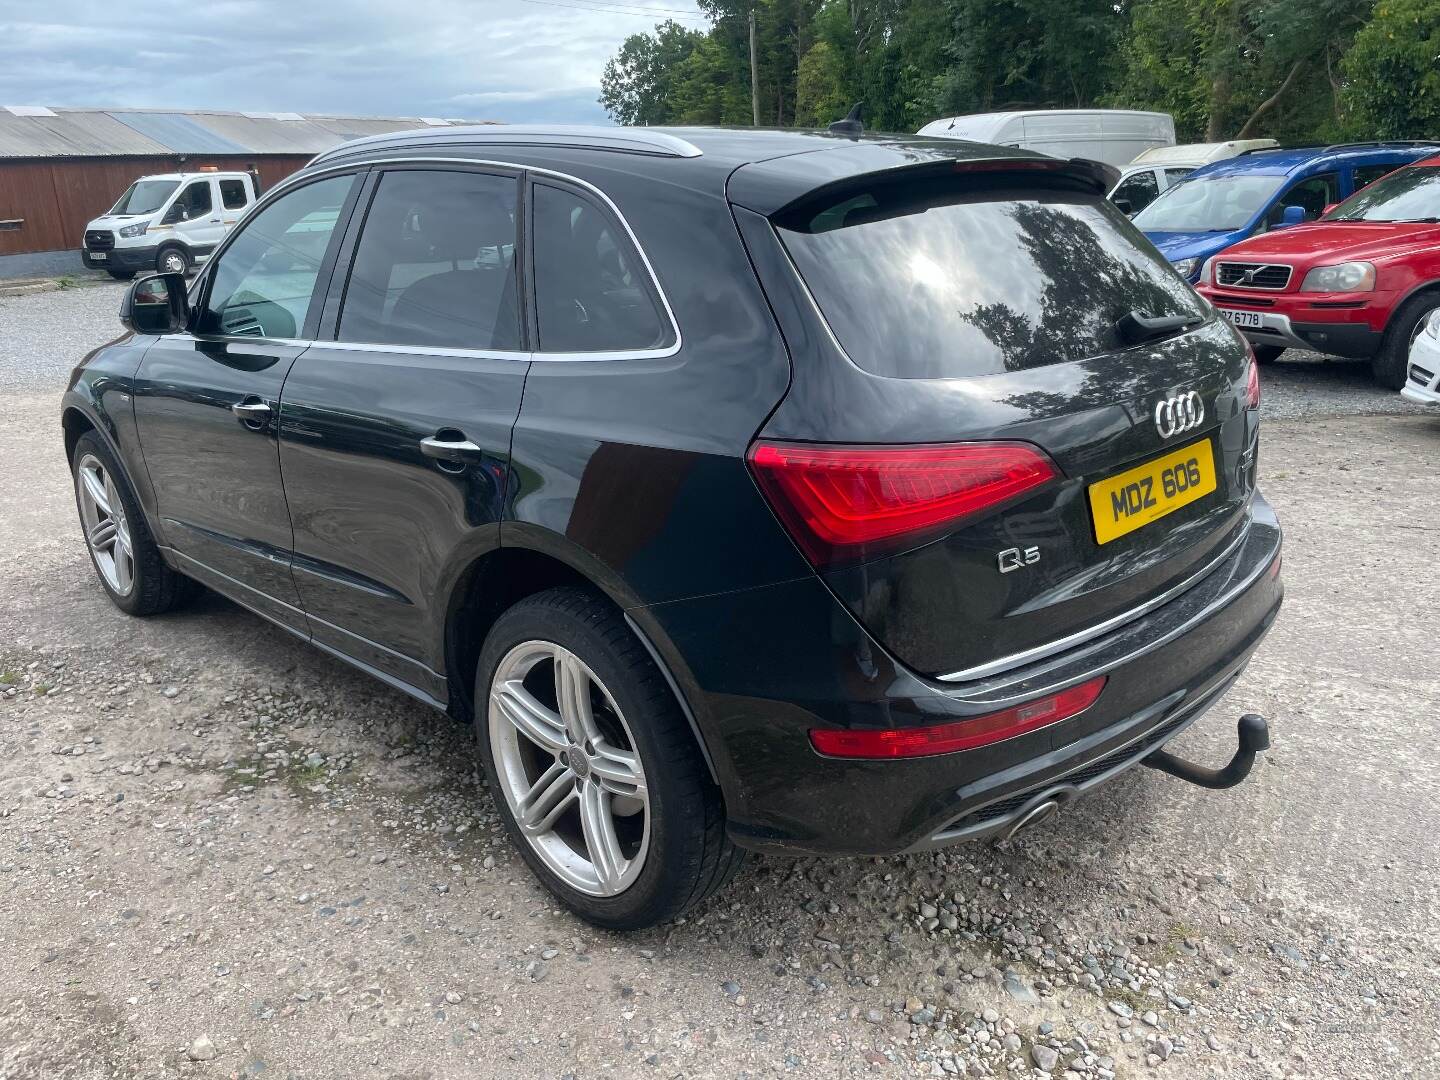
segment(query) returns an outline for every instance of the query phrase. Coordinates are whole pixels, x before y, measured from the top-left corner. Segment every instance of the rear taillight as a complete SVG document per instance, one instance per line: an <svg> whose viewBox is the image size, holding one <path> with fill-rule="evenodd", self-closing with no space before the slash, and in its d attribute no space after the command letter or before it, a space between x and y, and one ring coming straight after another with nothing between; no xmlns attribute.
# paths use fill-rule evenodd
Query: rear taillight
<svg viewBox="0 0 1440 1080"><path fill-rule="evenodd" d="M1028 443L1008 442L886 446L802 444L761 441L751 447L749 457L753 473L773 509L810 560L817 565L862 559L902 546L916 544L1046 484L1060 475L1057 468L1043 452Z"/></svg>
<svg viewBox="0 0 1440 1080"><path fill-rule="evenodd" d="M1258 364L1252 352L1249 364L1246 392L1246 400L1247 408L1253 410L1259 408L1261 400L1261 390Z"/></svg>
<svg viewBox="0 0 1440 1080"><path fill-rule="evenodd" d="M861 730L813 729L809 733L813 747L822 754L837 757L878 759L920 757L963 751L1009 739L1076 716L1094 704L1104 687L1107 678L1102 676L1059 692L1000 712L956 722L917 728Z"/></svg>

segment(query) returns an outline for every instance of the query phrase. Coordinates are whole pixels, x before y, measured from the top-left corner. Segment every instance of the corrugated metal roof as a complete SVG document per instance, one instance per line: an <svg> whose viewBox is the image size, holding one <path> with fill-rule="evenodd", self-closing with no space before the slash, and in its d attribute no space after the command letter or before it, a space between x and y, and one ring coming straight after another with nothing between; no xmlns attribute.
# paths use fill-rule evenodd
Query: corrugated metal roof
<svg viewBox="0 0 1440 1080"><path fill-rule="evenodd" d="M0 111L0 157L16 157L153 155L170 153L169 149L103 112L76 112L57 114L52 117L18 116Z"/></svg>
<svg viewBox="0 0 1440 1080"><path fill-rule="evenodd" d="M249 150L258 153L293 154L312 154L336 144L335 134L307 120L291 120L211 114L196 116L197 121L216 134L244 145Z"/></svg>
<svg viewBox="0 0 1440 1080"><path fill-rule="evenodd" d="M56 108L52 110L0 108L0 159L69 156L135 156L289 154L313 155L353 138L423 127L428 123L417 118L311 116L284 112L253 113L131 109Z"/></svg>
<svg viewBox="0 0 1440 1080"><path fill-rule="evenodd" d="M224 137L197 122L197 118L178 113L129 112L111 114L122 123L166 146L176 153L217 154L245 153L249 148L245 145Z"/></svg>
<svg viewBox="0 0 1440 1080"><path fill-rule="evenodd" d="M418 119L390 120L381 118L309 117L310 122L340 138L327 144L326 149L337 144L337 142L370 135L381 134L425 126Z"/></svg>

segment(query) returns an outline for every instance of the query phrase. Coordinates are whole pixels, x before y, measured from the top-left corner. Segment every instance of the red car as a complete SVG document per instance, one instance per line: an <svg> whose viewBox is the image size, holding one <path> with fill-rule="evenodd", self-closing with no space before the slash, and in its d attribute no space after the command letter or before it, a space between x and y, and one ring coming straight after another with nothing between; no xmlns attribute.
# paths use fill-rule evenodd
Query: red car
<svg viewBox="0 0 1440 1080"><path fill-rule="evenodd" d="M1272 230L1237 243L1205 262L1197 289L1250 340L1261 363L1274 359L1289 347L1370 360L1375 380L1394 390L1404 386L1409 347L1430 314L1440 308L1440 155L1391 172L1327 211L1315 221Z"/></svg>

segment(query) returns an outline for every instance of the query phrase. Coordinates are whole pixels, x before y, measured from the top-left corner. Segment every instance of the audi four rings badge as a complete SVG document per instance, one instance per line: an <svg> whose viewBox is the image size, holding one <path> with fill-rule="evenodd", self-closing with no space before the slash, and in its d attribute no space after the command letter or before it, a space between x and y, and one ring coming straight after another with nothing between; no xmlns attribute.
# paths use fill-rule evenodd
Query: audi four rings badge
<svg viewBox="0 0 1440 1080"><path fill-rule="evenodd" d="M1156 426L1160 435L1166 439L1199 426L1203 421L1205 413L1203 401L1198 392L1192 391L1165 399L1157 403L1154 416Z"/></svg>

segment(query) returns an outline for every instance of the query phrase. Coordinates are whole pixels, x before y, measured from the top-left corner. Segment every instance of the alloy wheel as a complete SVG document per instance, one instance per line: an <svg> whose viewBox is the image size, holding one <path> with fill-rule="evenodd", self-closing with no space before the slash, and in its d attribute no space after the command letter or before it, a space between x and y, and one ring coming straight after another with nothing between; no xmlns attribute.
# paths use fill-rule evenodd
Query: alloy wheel
<svg viewBox="0 0 1440 1080"><path fill-rule="evenodd" d="M79 462L76 472L76 484L81 516L86 539L100 573L109 587L120 596L127 596L134 586L135 562L130 534L122 503L111 476L102 462L92 454L86 454Z"/></svg>
<svg viewBox="0 0 1440 1080"><path fill-rule="evenodd" d="M490 683L488 710L490 743L503 795L523 836L547 868L569 886L591 896L615 896L625 891L642 871L650 841L650 797L635 740L612 695L589 666L573 653L552 641L530 640L515 646L502 658Z"/></svg>

